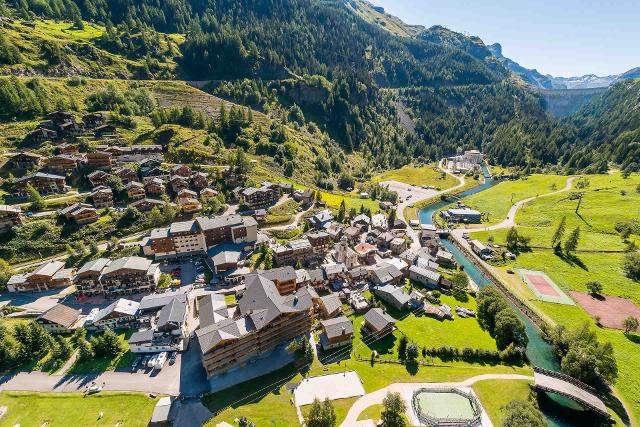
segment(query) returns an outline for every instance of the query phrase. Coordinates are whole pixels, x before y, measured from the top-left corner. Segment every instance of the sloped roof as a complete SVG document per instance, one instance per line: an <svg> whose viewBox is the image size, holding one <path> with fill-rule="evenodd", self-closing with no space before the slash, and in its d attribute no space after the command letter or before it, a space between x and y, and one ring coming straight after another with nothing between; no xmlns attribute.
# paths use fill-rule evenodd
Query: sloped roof
<svg viewBox="0 0 640 427"><path fill-rule="evenodd" d="M158 318L157 327L161 328L169 324L180 324L184 322L187 310L187 305L181 301L177 298L173 298L170 302L161 309Z"/></svg>
<svg viewBox="0 0 640 427"><path fill-rule="evenodd" d="M378 331L383 329L390 323L395 325L395 319L389 315L380 308L372 308L366 313L364 317L365 321L374 327Z"/></svg>
<svg viewBox="0 0 640 427"><path fill-rule="evenodd" d="M100 273L103 269L106 266L112 261L107 258L99 258L94 260L86 262L78 271L77 274L83 274L89 272L93 272Z"/></svg>
<svg viewBox="0 0 640 427"><path fill-rule="evenodd" d="M96 315L92 321L97 322L105 318L112 313L118 313L129 316L134 316L137 311L139 307L139 303L134 301L128 300L123 298L122 297L108 306L100 310Z"/></svg>
<svg viewBox="0 0 640 427"><path fill-rule="evenodd" d="M326 334L329 339L340 336L344 334L351 335L354 333L354 328L351 320L344 316L340 316L335 318L321 321L320 323Z"/></svg>
<svg viewBox="0 0 640 427"><path fill-rule="evenodd" d="M220 294L208 294L199 299L199 310L200 328L203 329L220 321L229 317L229 309L226 303L224 295Z"/></svg>
<svg viewBox="0 0 640 427"><path fill-rule="evenodd" d="M81 313L81 311L67 306L62 304L56 304L48 310L39 316L37 319L41 319L57 324L66 328L70 328L78 319Z"/></svg>
<svg viewBox="0 0 640 427"><path fill-rule="evenodd" d="M187 297L185 291L179 289L177 290L168 292L146 295L140 300L139 310L143 310L158 309L165 306L170 303L173 299L177 299L185 304Z"/></svg>
<svg viewBox="0 0 640 427"><path fill-rule="evenodd" d="M391 264L384 263L377 268L373 270L373 273L376 277L380 283L387 283L395 280L404 274L395 266Z"/></svg>
<svg viewBox="0 0 640 427"><path fill-rule="evenodd" d="M339 298L336 294L331 293L325 296L321 297L324 307L328 314L332 314L341 309L342 304Z"/></svg>
<svg viewBox="0 0 640 427"><path fill-rule="evenodd" d="M146 258L135 256L129 257L124 257L113 261L107 266L103 272L103 274L108 275L124 269L130 270L147 271L151 265L152 261Z"/></svg>
<svg viewBox="0 0 640 427"><path fill-rule="evenodd" d="M64 263L60 261L50 261L44 264L43 264L30 274L33 275L37 275L50 276L52 277L56 272L64 267Z"/></svg>

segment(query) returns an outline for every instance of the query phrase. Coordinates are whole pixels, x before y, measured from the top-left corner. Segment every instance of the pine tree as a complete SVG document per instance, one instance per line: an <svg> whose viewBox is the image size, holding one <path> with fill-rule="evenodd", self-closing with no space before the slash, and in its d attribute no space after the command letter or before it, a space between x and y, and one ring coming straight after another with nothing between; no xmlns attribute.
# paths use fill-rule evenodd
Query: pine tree
<svg viewBox="0 0 640 427"><path fill-rule="evenodd" d="M575 251L579 242L580 234L580 227L576 227L571 233L565 243L564 248L566 254L568 255Z"/></svg>
<svg viewBox="0 0 640 427"><path fill-rule="evenodd" d="M337 220L338 222L342 222L345 220L346 208L344 198L341 202L337 216Z"/></svg>
<svg viewBox="0 0 640 427"><path fill-rule="evenodd" d="M566 228L566 216L563 216L554 233L552 237L551 246L555 248L557 244L561 242L564 233Z"/></svg>

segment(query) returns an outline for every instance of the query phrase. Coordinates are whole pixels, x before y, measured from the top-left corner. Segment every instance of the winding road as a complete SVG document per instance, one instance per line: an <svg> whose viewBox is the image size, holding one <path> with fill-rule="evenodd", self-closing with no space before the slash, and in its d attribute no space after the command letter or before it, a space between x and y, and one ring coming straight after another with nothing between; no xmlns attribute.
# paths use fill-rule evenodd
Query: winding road
<svg viewBox="0 0 640 427"><path fill-rule="evenodd" d="M568 177L565 187L559 190L539 195L521 200L512 205L507 214L507 216L504 220L497 224L485 227L471 228L462 228L453 230L452 233L459 234L481 231L490 231L499 229L510 228L516 226L515 218L518 210L520 208L531 201L535 200L535 199L549 196L568 191L572 188L575 177Z"/></svg>
<svg viewBox="0 0 640 427"><path fill-rule="evenodd" d="M418 195L408 200L401 201L397 206L396 211L396 217L409 225L405 218L404 212L407 207L443 194L454 191L464 186L465 182L464 177L453 174L443 167L443 160L441 160L438 165L439 169L448 175L452 176L458 180L458 184L453 187L439 191L435 191L431 194ZM407 235L411 238L412 242L410 249L416 251L420 249L419 231L408 225L407 230Z"/></svg>
<svg viewBox="0 0 640 427"><path fill-rule="evenodd" d="M367 426L376 425L370 420L358 421L359 415L367 408L372 405L381 404L387 393L392 392L399 392L407 405L408 418L413 425L419 425L411 408L411 398L414 391L421 388L446 388L450 387L455 388L469 388L478 381L489 380L514 380L533 381L533 377L516 374L484 374L472 377L460 382L418 383L395 383L360 397L350 408L344 421L342 422L341 427ZM483 411L482 426L489 427L493 426L485 411Z"/></svg>

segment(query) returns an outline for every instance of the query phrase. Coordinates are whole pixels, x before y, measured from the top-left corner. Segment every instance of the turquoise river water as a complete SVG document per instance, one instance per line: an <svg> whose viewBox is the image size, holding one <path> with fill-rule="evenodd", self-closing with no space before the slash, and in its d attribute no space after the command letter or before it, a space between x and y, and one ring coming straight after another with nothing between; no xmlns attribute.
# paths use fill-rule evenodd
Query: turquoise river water
<svg viewBox="0 0 640 427"><path fill-rule="evenodd" d="M550 427L592 426L595 421L584 411L567 399L556 396L540 396L540 405ZM526 351L528 358L532 365L555 371L559 370L559 364L550 344L544 340L538 328L513 304L515 311L524 323L529 340ZM453 254L457 262L480 288L491 284L490 280L449 240L443 238L442 245ZM433 214L451 202L441 201L423 208L419 213L419 219L422 224L433 224ZM457 196L461 199L488 189L497 183L490 175L487 169L483 167L484 180L482 184L464 192Z"/></svg>

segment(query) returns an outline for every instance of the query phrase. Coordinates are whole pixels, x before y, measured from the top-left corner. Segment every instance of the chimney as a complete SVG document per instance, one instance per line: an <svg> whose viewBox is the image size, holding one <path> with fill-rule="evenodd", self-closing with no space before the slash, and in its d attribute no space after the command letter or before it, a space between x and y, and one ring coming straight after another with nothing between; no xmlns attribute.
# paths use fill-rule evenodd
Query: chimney
<svg viewBox="0 0 640 427"><path fill-rule="evenodd" d="M345 335L346 333L346 327L343 326L342 329L342 335Z"/></svg>

